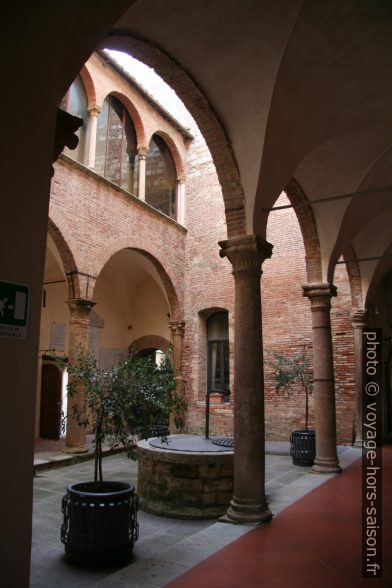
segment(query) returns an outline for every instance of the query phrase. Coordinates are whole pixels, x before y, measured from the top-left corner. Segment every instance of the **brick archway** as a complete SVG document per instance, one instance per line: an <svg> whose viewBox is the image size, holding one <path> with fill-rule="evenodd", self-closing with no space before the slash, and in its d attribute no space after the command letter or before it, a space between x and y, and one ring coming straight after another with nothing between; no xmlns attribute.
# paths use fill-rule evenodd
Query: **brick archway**
<svg viewBox="0 0 392 588"><path fill-rule="evenodd" d="M307 280L308 283L317 283L322 282L322 277L321 254L320 245L317 228L312 209L302 189L293 177L285 188L285 192L292 205L294 205L294 209L300 228L302 235L305 251L305 257ZM295 205L301 204L300 207Z"/></svg>
<svg viewBox="0 0 392 588"><path fill-rule="evenodd" d="M365 308L371 308L374 304L375 297L383 279L392 271L390 259L392 256L392 242L386 249L382 251L382 256L378 263L371 280L365 296L364 305Z"/></svg>
<svg viewBox="0 0 392 588"><path fill-rule="evenodd" d="M229 309L225 307L217 306L213 304L208 305L207 303L207 305L203 305L203 307L197 311L198 315L205 320L207 319L214 314L218 312L227 312L229 315Z"/></svg>
<svg viewBox="0 0 392 588"><path fill-rule="evenodd" d="M353 308L362 308L363 304L362 288L361 283L361 277L359 265L357 261L355 253L353 248L349 245L343 254L343 258L345 262L350 288L351 298Z"/></svg>
<svg viewBox="0 0 392 588"><path fill-rule="evenodd" d="M156 46L131 36L122 34L124 32L114 30L102 42L100 48L106 48L126 52L154 69L176 92L195 120L206 142L211 153L221 187L224 201L227 226L227 234L229 238L246 234L245 200L237 163L224 128L203 94L189 74L166 53Z"/></svg>
<svg viewBox="0 0 392 588"><path fill-rule="evenodd" d="M148 335L137 338L134 342L137 352L150 348L154 349L158 349L164 352L165 354L170 356L171 350L172 345L170 341L160 336L156 335Z"/></svg>
<svg viewBox="0 0 392 588"><path fill-rule="evenodd" d="M96 93L94 83L91 75L86 64L80 69L80 75L86 92L88 108L92 107L96 105Z"/></svg>
<svg viewBox="0 0 392 588"><path fill-rule="evenodd" d="M66 276L69 299L79 296L81 287L79 280L80 277L79 270L83 265L79 259L73 253L79 250L77 241L68 224L53 204L50 204L48 223L48 232L54 243L60 256Z"/></svg>
<svg viewBox="0 0 392 588"><path fill-rule="evenodd" d="M139 236L131 236L129 237L122 237L114 239L107 244L96 256L95 261L89 273L98 278L103 268L114 254L124 249L130 249L139 253L149 259L157 271L162 281L168 298L172 320L179 320L181 316L182 300L182 288L172 272L171 268L165 266L164 262L161 261L162 251L152 245L150 241Z"/></svg>

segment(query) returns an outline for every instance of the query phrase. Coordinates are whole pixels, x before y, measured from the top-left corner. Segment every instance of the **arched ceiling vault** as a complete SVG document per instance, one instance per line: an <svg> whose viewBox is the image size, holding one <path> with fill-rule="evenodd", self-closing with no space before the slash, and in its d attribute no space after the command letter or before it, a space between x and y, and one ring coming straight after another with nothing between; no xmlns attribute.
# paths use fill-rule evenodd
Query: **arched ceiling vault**
<svg viewBox="0 0 392 588"><path fill-rule="evenodd" d="M392 4L381 0L277 0L273 3L256 0L201 0L185 3L181 0L140 0L129 7L112 29L144 40L161 48L193 78L223 126L237 162L246 202L247 232L264 236L269 209L292 177L298 182L309 201L367 189L374 190L389 184L389 164L392 141L392 61L390 57L390 40L392 36ZM364 222L388 209L391 198L389 193L373 194L366 197L340 199L312 207L319 234L324 280L330 279L336 261L361 229Z"/></svg>
<svg viewBox="0 0 392 588"><path fill-rule="evenodd" d="M392 5L381 1L353 1L341 2L336 0L331 2L305 1L292 32L276 78L264 144L255 204L254 226L257 232L264 232L265 216L263 209L267 208L291 176L302 182L296 170L301 169L301 176L315 171L307 168L306 161L310 154L341 137L354 134L366 128L377 127L383 134L382 125L391 127L392 65L390 58L390 41L392 30ZM334 169L330 169L329 182L323 186L324 195L341 194L340 177L345 167L346 157L356 159L354 142L354 153L345 152ZM376 154L373 145L369 145L369 153L358 153L357 173L364 173ZM364 169L359 170L359 160L362 156ZM321 160L319 161L321 174L325 176ZM313 194L307 193L308 199L313 200Z"/></svg>
<svg viewBox="0 0 392 588"><path fill-rule="evenodd" d="M98 11L95 29L82 39L86 46L79 53L80 58L96 45L96 40L116 31L142 40L161 49L193 79L219 120L237 165L245 199L246 231L264 236L269 210L292 177L297 181L309 201L365 189L374 190L389 184L390 154L392 131L392 61L390 57L390 41L392 37L392 3L381 0L278 0L271 2L264 0L199 0L191 2L180 0L116 0L114 8ZM363 198L341 199L312 207L319 235L324 280L330 279L336 260L347 246L357 247L362 224L390 209L391 194L373 194ZM67 64L60 64L64 73L64 83L75 77L76 59L69 57ZM122 9L124 14L115 22Z"/></svg>
<svg viewBox="0 0 392 588"><path fill-rule="evenodd" d="M391 208L368 221L355 236L352 242L351 249L354 255L360 270L362 290L362 297L366 307L372 292L374 293L383 277L392 269L392 208Z"/></svg>
<svg viewBox="0 0 392 588"><path fill-rule="evenodd" d="M342 219L339 232L334 249L331 256L329 266L329 272L332 273L335 261L339 256L341 251L350 243L355 244L358 240L361 229L372 220L379 216L378 225L386 225L386 219L390 217L390 213L392 209L392 144L370 170L358 186L357 190L365 195L351 199L349 203ZM385 226L387 234L392 241L392 226ZM378 186L378 190L384 187L386 191L374 191ZM374 239L378 239L376 234L371 241L372 244Z"/></svg>
<svg viewBox="0 0 392 588"><path fill-rule="evenodd" d="M310 201L328 200L321 203L312 205L313 212L317 227L320 243L323 273L323 280L332 281L335 264L340 256L351 243L354 236L364 224L383 210L387 210L392 204L392 191L383 189L392 185L391 167L392 149L392 126L384 125L373 125L352 133L348 133L335 137L318 147L306 157L295 171L295 177ZM355 193L354 197L340 197Z"/></svg>
<svg viewBox="0 0 392 588"><path fill-rule="evenodd" d="M284 52L302 5L302 0L279 0L273 3L256 0L213 0L199 0L190 3L179 0L151 0L145 1L141 0L131 7L113 27L114 32L124 32L158 46L184 68L200 89L225 130L237 163L246 200L248 232L253 232L253 205L259 173L264 140L275 82Z"/></svg>
<svg viewBox="0 0 392 588"><path fill-rule="evenodd" d="M390 284L392 284L392 242L384 252L383 255L373 273L372 278L366 293L365 307L368 308L373 304L378 289L384 280L388 275ZM392 321L390 321L391 325L392 327Z"/></svg>

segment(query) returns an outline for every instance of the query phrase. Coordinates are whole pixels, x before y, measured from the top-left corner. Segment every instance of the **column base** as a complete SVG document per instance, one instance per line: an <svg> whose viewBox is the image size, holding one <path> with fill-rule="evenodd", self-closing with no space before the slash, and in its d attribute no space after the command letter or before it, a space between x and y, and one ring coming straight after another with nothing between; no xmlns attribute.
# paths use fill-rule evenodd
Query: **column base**
<svg viewBox="0 0 392 588"><path fill-rule="evenodd" d="M219 519L222 522L235 524L258 525L268 521L272 519L273 514L268 507L266 500L264 505L251 503L234 497L230 502L230 506L225 515Z"/></svg>
<svg viewBox="0 0 392 588"><path fill-rule="evenodd" d="M71 454L78 454L87 453L89 450L87 446L85 445L82 445L78 446L71 446L67 447L67 445L62 452L64 453Z"/></svg>
<svg viewBox="0 0 392 588"><path fill-rule="evenodd" d="M338 457L328 458L319 458L316 456L314 463L312 467L312 471L316 473L326 474L335 473L341 473L342 469L339 465Z"/></svg>
<svg viewBox="0 0 392 588"><path fill-rule="evenodd" d="M362 437L358 436L357 436L353 444L353 448L354 447L362 449Z"/></svg>

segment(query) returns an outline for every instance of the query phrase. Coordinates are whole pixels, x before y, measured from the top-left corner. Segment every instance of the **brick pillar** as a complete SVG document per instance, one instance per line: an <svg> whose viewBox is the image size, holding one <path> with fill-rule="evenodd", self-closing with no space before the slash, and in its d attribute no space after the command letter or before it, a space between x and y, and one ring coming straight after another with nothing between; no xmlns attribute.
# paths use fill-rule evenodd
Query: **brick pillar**
<svg viewBox="0 0 392 588"><path fill-rule="evenodd" d="M362 448L362 350L363 346L362 339L362 330L367 327L367 309L355 309L351 314L351 323L353 328L354 340L355 375L356 402L355 423L355 437L354 446Z"/></svg>
<svg viewBox="0 0 392 588"><path fill-rule="evenodd" d="M146 173L146 154L148 150L148 147L140 145L137 147L139 159L139 174L138 195L139 199L145 201L145 195Z"/></svg>
<svg viewBox="0 0 392 588"><path fill-rule="evenodd" d="M173 350L172 359L174 375L176 382L176 393L183 399L185 395L185 383L182 374L182 355L183 341L185 326L185 321L169 321L170 328L172 333ZM174 415L171 413L169 428L171 433L179 432L174 421Z"/></svg>
<svg viewBox="0 0 392 588"><path fill-rule="evenodd" d="M87 109L90 115L87 130L85 156L84 160L86 165L91 168L95 167L96 144L97 132L97 117L100 112L100 108L94 104Z"/></svg>
<svg viewBox="0 0 392 588"><path fill-rule="evenodd" d="M185 223L185 181L179 178L177 182L177 204L176 219L179 224L184 225Z"/></svg>
<svg viewBox="0 0 392 588"><path fill-rule="evenodd" d="M336 424L335 391L332 339L330 317L331 297L336 296L337 290L334 285L326 283L303 285L303 295L309 298L311 304L312 320L313 344L314 405L315 415L316 447L316 456L312 470L319 473L341 472L338 460L336 446Z"/></svg>
<svg viewBox="0 0 392 588"><path fill-rule="evenodd" d="M87 351L89 347L89 324L90 312L95 304L93 301L84 299L70 299L68 303L70 311L69 330L69 348L68 355L70 363L76 363L78 350L80 346ZM75 402L79 404L82 400L82 393L78 392L73 398L68 398L67 407L67 421L66 444L65 451L69 453L82 453L87 451L85 440L85 430L78 425L76 421L72 416L72 407Z"/></svg>
<svg viewBox="0 0 392 588"><path fill-rule="evenodd" d="M261 523L272 518L265 495L265 464L264 389L260 282L262 262L272 254L272 245L254 234L219 242L221 257L227 257L232 264L235 287L234 365L234 494L224 520L237 523Z"/></svg>

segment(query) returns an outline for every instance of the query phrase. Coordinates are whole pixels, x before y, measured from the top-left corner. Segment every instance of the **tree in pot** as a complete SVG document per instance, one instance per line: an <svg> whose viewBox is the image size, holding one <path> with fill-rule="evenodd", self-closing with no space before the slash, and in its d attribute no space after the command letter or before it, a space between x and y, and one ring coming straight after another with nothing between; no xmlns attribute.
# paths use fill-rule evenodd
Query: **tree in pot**
<svg viewBox="0 0 392 588"><path fill-rule="evenodd" d="M281 354L275 352L269 355L268 363L273 370L276 384L276 390L284 392L287 398L292 398L298 396L301 392L304 394L305 402L304 429L292 431L290 440L291 444L290 453L293 459L295 465L309 466L313 465L315 454L315 431L308 428L309 416L309 397L312 393L313 387L313 374L311 361L304 348L302 352L292 357ZM299 387L299 389L295 387L296 383Z"/></svg>
<svg viewBox="0 0 392 588"><path fill-rule="evenodd" d="M61 532L61 539L65 546L65 552L68 560L81 564L109 564L125 562L131 555L138 536L138 524L137 520L138 500L134 487L124 482L104 481L102 469L102 447L104 442L112 448L121 447L131 449L135 444L135 438L148 438L152 423L163 421L172 410L175 414L183 414L184 403L176 393L172 367L169 362L157 366L151 358L138 356L131 346L130 357L120 360L111 370L101 370L97 368L95 357L79 349L76 364L68 364L69 381L68 396L77 399L79 391L83 390L83 403L73 403L73 416L81 427L91 427L94 435L94 480L72 484L63 498L62 507L64 517Z"/></svg>

